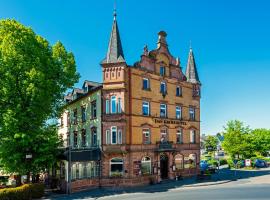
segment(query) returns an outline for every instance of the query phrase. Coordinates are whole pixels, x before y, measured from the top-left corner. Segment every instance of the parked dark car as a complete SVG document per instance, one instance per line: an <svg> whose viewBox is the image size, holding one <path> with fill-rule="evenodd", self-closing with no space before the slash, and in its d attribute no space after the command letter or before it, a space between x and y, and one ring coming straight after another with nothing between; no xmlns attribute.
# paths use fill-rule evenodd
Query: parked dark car
<svg viewBox="0 0 270 200"><path fill-rule="evenodd" d="M255 167L260 168L264 168L269 166L267 164L266 161L258 159L256 159L254 165Z"/></svg>

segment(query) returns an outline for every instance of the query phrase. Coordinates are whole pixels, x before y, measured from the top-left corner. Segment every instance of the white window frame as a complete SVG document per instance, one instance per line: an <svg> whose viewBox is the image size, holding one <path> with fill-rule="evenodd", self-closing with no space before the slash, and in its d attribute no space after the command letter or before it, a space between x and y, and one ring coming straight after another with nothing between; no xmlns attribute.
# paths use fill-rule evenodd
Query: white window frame
<svg viewBox="0 0 270 200"><path fill-rule="evenodd" d="M162 81L160 84L160 93L165 94L167 93L167 89L166 82ZM162 85L164 85L164 91L162 91Z"/></svg>
<svg viewBox="0 0 270 200"><path fill-rule="evenodd" d="M191 131L190 129L190 142L191 144L195 144L196 140L196 132L193 128Z"/></svg>
<svg viewBox="0 0 270 200"><path fill-rule="evenodd" d="M150 165L149 170L149 174L148 175L152 174L152 165L151 158L148 156L144 156L146 157L143 157L141 161L141 165L145 164Z"/></svg>
<svg viewBox="0 0 270 200"><path fill-rule="evenodd" d="M189 109L189 117L191 121L195 121L195 108L190 106Z"/></svg>
<svg viewBox="0 0 270 200"><path fill-rule="evenodd" d="M122 158L115 157L111 159L110 162L110 177L112 175L111 166L113 164L122 164L122 171L120 172L119 173L123 175L124 169L124 162L123 158ZM123 161L117 162L112 162L113 159L120 159Z"/></svg>
<svg viewBox="0 0 270 200"><path fill-rule="evenodd" d="M160 116L160 117L165 118L167 117L167 105L163 103L160 104ZM161 110L163 109L162 106L164 106L165 110L165 114L163 117L161 114L162 113Z"/></svg>
<svg viewBox="0 0 270 200"><path fill-rule="evenodd" d="M143 138L147 138L145 137L147 133L148 136L148 142L143 141L143 144L151 144L151 139L150 130L148 129L143 129L142 134L143 132Z"/></svg>
<svg viewBox="0 0 270 200"><path fill-rule="evenodd" d="M177 86L176 89L176 96L180 97L181 95L182 97L182 87L181 86ZM179 94L177 94L177 92L179 89Z"/></svg>
<svg viewBox="0 0 270 200"><path fill-rule="evenodd" d="M150 88L149 79L147 78L143 78L143 87L141 87L145 90L149 89ZM145 79L147 82L147 86L148 87L144 88L144 83Z"/></svg>
<svg viewBox="0 0 270 200"><path fill-rule="evenodd" d="M177 129L176 136L177 134L176 139L176 143L178 144L182 144L183 142L183 129ZM177 142L177 138L179 134L180 135L181 141L179 142Z"/></svg>
<svg viewBox="0 0 270 200"><path fill-rule="evenodd" d="M176 106L176 119L181 119L182 117L182 107L180 106ZM181 112L180 113L178 118L177 112Z"/></svg>
<svg viewBox="0 0 270 200"><path fill-rule="evenodd" d="M117 127L116 126L112 126L111 129L111 144L117 144L118 136L117 131ZM113 143L113 128L115 130L116 136L116 141L117 142Z"/></svg>
<svg viewBox="0 0 270 200"><path fill-rule="evenodd" d="M117 100L116 96L111 96L111 113L113 114L117 113ZM113 111L113 101L115 104L115 111Z"/></svg>
<svg viewBox="0 0 270 200"><path fill-rule="evenodd" d="M108 114L110 113L110 100L108 99L106 99L105 104L105 113Z"/></svg>
<svg viewBox="0 0 270 200"><path fill-rule="evenodd" d="M150 114L150 103L147 101L143 101L142 106L142 114L145 116L149 116ZM144 109L145 106L147 109L147 114L145 115L143 111Z"/></svg>

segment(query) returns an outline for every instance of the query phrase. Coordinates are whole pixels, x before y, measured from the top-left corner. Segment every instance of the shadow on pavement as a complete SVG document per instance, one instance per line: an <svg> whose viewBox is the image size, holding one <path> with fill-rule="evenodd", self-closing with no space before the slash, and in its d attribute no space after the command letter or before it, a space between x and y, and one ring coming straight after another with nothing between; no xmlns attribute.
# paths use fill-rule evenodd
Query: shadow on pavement
<svg viewBox="0 0 270 200"><path fill-rule="evenodd" d="M193 177L177 181L173 180L167 180L162 182L158 184L134 187L122 188L117 187L113 188L103 188L87 191L75 193L71 195L52 195L46 198L52 200L56 199L63 200L68 200L75 199L73 200L84 199L96 199L100 197L103 197L115 195L131 193L146 193L165 192L171 189L185 187L194 187L211 185L220 184L239 179L248 179L252 177L264 176L265 175L270 174L270 169L254 170L250 171L244 170L236 170L232 170L226 168L220 169L218 173L213 174L210 180L200 181L196 180L196 177Z"/></svg>

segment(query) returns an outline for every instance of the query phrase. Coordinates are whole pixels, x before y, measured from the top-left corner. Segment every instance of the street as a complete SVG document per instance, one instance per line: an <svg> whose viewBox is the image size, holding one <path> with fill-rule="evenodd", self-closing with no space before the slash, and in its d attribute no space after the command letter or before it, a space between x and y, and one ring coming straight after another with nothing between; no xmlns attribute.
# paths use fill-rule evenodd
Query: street
<svg viewBox="0 0 270 200"><path fill-rule="evenodd" d="M194 179L184 180L182 185L181 181L164 183L152 186L147 186L139 188L123 189L119 189L115 190L111 189L90 191L86 192L76 193L69 196L65 195L61 195L48 198L48 200L53 200L57 199L61 200L82 199L98 199L102 200L137 199L158 200L156 199L179 200L194 200L198 199L203 200L215 199L222 200L238 200L242 199L263 200L270 199L270 169L265 169L250 171L237 170L238 179L233 181L234 170L222 169L219 175L215 174L213 177L214 181L200 183L196 183Z"/></svg>

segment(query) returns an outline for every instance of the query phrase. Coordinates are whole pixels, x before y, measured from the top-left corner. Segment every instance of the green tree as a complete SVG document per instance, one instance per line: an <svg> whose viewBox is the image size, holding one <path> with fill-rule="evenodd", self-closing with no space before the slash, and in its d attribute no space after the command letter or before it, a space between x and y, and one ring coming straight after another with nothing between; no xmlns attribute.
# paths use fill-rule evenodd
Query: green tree
<svg viewBox="0 0 270 200"><path fill-rule="evenodd" d="M266 129L256 129L251 132L251 141L253 145L254 149L254 151L258 154L262 156L266 156L268 151L270 151L270 130Z"/></svg>
<svg viewBox="0 0 270 200"><path fill-rule="evenodd" d="M210 152L216 151L218 143L218 140L216 136L208 135L205 140L205 141L204 145L207 151Z"/></svg>
<svg viewBox="0 0 270 200"><path fill-rule="evenodd" d="M47 126L48 120L57 117L63 103L62 101L64 92L78 81L79 75L76 71L76 66L73 54L66 51L65 47L59 42L52 46L45 39L40 36L35 34L31 28L26 27L14 20L0 20L0 91L1 95L0 102L0 162L6 171L24 174L30 171L37 172L44 169L54 162L57 148L61 142L58 137L55 126ZM31 162L26 160L26 154L33 154Z"/></svg>
<svg viewBox="0 0 270 200"><path fill-rule="evenodd" d="M223 149L233 158L236 156L241 156L244 158L248 158L254 155L254 146L252 143L252 138L250 134L251 130L248 126L244 126L243 122L236 120L232 120L227 123L227 124L224 128L224 140L222 144Z"/></svg>

